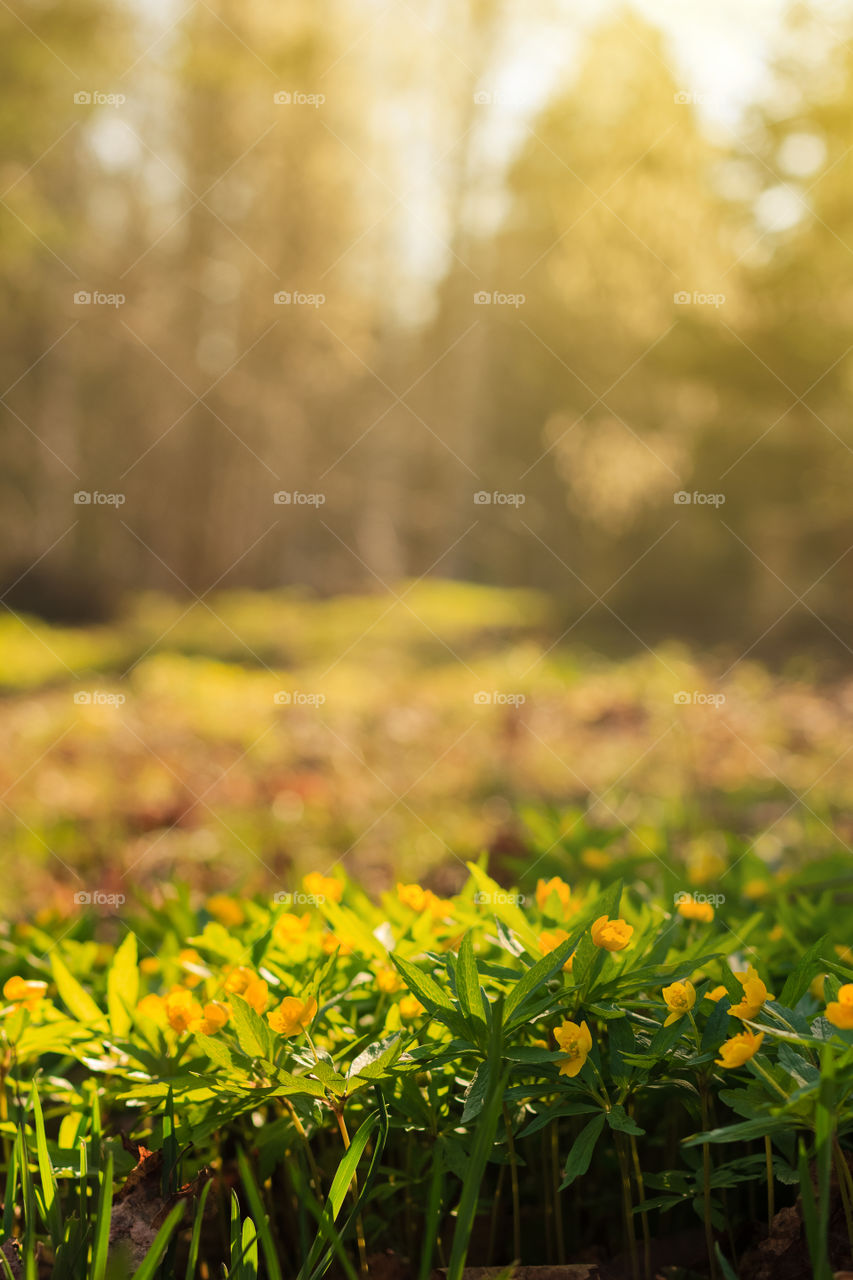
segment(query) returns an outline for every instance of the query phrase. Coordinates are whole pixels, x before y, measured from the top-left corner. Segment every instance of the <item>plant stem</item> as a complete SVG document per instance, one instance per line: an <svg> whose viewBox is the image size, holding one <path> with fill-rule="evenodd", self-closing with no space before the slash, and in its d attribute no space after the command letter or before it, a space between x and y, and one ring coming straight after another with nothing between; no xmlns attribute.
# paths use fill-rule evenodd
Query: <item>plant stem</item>
<svg viewBox="0 0 853 1280"><path fill-rule="evenodd" d="M833 1150L839 1187L845 1219L851 1252L853 1256L853 1179L845 1156L836 1136L833 1136Z"/></svg>
<svg viewBox="0 0 853 1280"><path fill-rule="evenodd" d="M706 1248L708 1256L711 1280L717 1280L717 1267L711 1213L711 1155L709 1145L706 1141L703 1145L703 1213ZM708 1099L706 1082L703 1076L700 1083L701 1110L703 1131L707 1131L709 1127Z"/></svg>
<svg viewBox="0 0 853 1280"><path fill-rule="evenodd" d="M631 1262L631 1273L634 1280L639 1280L640 1273L637 1247L634 1229L632 1196L630 1178L630 1171L622 1135L614 1133L615 1145L621 1173L623 1215L627 1246L629 1251Z"/></svg>
<svg viewBox="0 0 853 1280"><path fill-rule="evenodd" d="M651 1242L649 1221L647 1211L643 1210L641 1214L641 1220L643 1235L643 1252L644 1274L645 1280L651 1280L652 1273L651 1264ZM637 1143L635 1135L631 1134L629 1138L629 1142L637 1191L640 1202L645 1200L644 1182ZM628 1112L633 1118L633 1107Z"/></svg>
<svg viewBox="0 0 853 1280"><path fill-rule="evenodd" d="M495 1245L503 1185L506 1169L506 1165L500 1165L490 1220L489 1242L487 1256L490 1265L494 1262Z"/></svg>
<svg viewBox="0 0 853 1280"><path fill-rule="evenodd" d="M282 1098L283 1103L291 1118L297 1133L304 1145L316 1192L319 1197L321 1193L321 1183L320 1172L315 1160L307 1133L291 1101L287 1098Z"/></svg>
<svg viewBox="0 0 853 1280"><path fill-rule="evenodd" d="M521 1234L520 1203L518 1173L516 1154L510 1114L506 1102L502 1106L507 1137L507 1143L510 1160L511 1186L513 1213L513 1258L516 1263L521 1262Z"/></svg>
<svg viewBox="0 0 853 1280"><path fill-rule="evenodd" d="M368 1274L366 1244L361 1216L359 1214L356 1219L356 1235L360 1269L361 1276L366 1278ZM345 1151L349 1149L350 1140L346 1124L342 1105L334 1105L333 1110L336 1117ZM358 1190L357 1173L353 1172L350 1188L355 1203L358 1198Z"/></svg>
<svg viewBox="0 0 853 1280"><path fill-rule="evenodd" d="M772 1234L772 1224L775 1213L775 1193L772 1154L772 1144L769 1134L764 1137L767 1185L768 1235Z"/></svg>
<svg viewBox="0 0 853 1280"><path fill-rule="evenodd" d="M557 1260L560 1265L566 1262L562 1207L560 1197L559 1128L559 1120L555 1120L551 1126L551 1172L556 1232Z"/></svg>

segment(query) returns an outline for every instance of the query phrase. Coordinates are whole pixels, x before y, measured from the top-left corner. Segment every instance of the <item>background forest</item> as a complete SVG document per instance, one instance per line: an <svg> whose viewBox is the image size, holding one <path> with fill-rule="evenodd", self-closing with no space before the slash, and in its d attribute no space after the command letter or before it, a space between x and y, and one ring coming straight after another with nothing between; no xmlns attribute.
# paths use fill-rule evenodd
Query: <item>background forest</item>
<svg viewBox="0 0 853 1280"><path fill-rule="evenodd" d="M666 33L673 6L632 9L489 0L421 5L199 0L188 5L34 1L3 11L2 205L3 413L0 563L5 607L70 622L101 620L138 587L203 594L213 588L302 586L320 594L377 589L424 573L551 592L574 638L625 651L672 636L729 643L767 658L809 648L843 660L851 617L851 330L853 18L848 5L766 6L768 22L756 28L762 72L749 94L715 82L695 38L691 64ZM732 11L720 29L724 56L741 57Z"/></svg>

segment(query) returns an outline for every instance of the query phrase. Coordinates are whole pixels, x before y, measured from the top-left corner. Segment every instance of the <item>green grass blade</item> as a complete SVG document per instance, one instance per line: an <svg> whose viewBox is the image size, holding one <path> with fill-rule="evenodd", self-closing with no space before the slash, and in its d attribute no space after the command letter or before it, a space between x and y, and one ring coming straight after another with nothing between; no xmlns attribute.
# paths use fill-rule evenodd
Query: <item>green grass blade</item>
<svg viewBox="0 0 853 1280"><path fill-rule="evenodd" d="M62 1241L64 1235L62 1214L55 1175L48 1150L43 1114L36 1083L33 1081L32 1096L37 1156L44 1210L45 1222L49 1232L53 1249L57 1249Z"/></svg>
<svg viewBox="0 0 853 1280"><path fill-rule="evenodd" d="M91 1280L105 1280L108 1254L109 1235L111 1220L113 1193L113 1154L109 1151L105 1169L102 1175L101 1191L94 1230L94 1238L92 1256Z"/></svg>
<svg viewBox="0 0 853 1280"><path fill-rule="evenodd" d="M258 1235L270 1280L282 1280L281 1269L271 1232L268 1218L265 1212L261 1195L245 1154L242 1149L238 1151L238 1163L245 1192L253 1218L257 1224Z"/></svg>
<svg viewBox="0 0 853 1280"><path fill-rule="evenodd" d="M197 1267L203 1219L206 1203L213 1182L208 1181L204 1186L196 1208L185 1276L185 1280L194 1280Z"/></svg>

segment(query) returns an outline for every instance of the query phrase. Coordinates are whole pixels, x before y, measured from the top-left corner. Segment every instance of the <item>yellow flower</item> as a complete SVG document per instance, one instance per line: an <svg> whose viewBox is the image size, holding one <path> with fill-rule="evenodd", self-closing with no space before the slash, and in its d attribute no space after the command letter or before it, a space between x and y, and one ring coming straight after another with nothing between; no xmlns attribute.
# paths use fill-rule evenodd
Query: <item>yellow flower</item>
<svg viewBox="0 0 853 1280"><path fill-rule="evenodd" d="M335 877L329 877L317 872L312 872L303 877L303 885L307 893L321 901L327 899L337 903L342 899L344 884Z"/></svg>
<svg viewBox="0 0 853 1280"><path fill-rule="evenodd" d="M771 930L768 935L768 940L774 942L781 941L785 935L784 930L781 924L776 924Z"/></svg>
<svg viewBox="0 0 853 1280"><path fill-rule="evenodd" d="M563 930L557 929L552 931L544 931L539 934L538 942L543 955L549 954L569 938L569 934ZM568 957L563 966L563 971L571 971L573 963L573 954Z"/></svg>
<svg viewBox="0 0 853 1280"><path fill-rule="evenodd" d="M555 1029L554 1036L559 1046L567 1056L560 1062L559 1074L574 1077L581 1071L592 1047L592 1038L586 1021L579 1025L570 1021L564 1021L561 1026Z"/></svg>
<svg viewBox="0 0 853 1280"><path fill-rule="evenodd" d="M247 987L242 996L246 1001L258 1014L262 1014L265 1010L268 996L268 983L258 977Z"/></svg>
<svg viewBox="0 0 853 1280"><path fill-rule="evenodd" d="M384 994L390 994L396 991L401 986L401 980L396 970L387 966L383 966L376 970L376 981L378 989Z"/></svg>
<svg viewBox="0 0 853 1280"><path fill-rule="evenodd" d="M733 1005L730 1010L731 1015L743 1019L750 1020L756 1017L765 1001L774 998L767 990L766 985L758 976L753 966L749 965L748 971L735 973L744 989L743 998L737 1005Z"/></svg>
<svg viewBox="0 0 853 1280"><path fill-rule="evenodd" d="M200 966L204 966L203 959L195 949L190 948L179 951L178 960L182 967L186 968L189 965ZM189 970L183 978L182 981L187 988L193 988L199 985L203 980L202 976Z"/></svg>
<svg viewBox="0 0 853 1280"><path fill-rule="evenodd" d="M749 1030L745 1030L723 1043L720 1047L720 1058L716 1059L717 1065L727 1068L735 1068L741 1066L755 1055L760 1047L764 1037L764 1033L755 1034Z"/></svg>
<svg viewBox="0 0 853 1280"><path fill-rule="evenodd" d="M181 1034L191 1029L192 1024L201 1022L203 1015L202 1007L189 990L180 988L169 993L165 998L165 1009L167 1020L171 1028Z"/></svg>
<svg viewBox="0 0 853 1280"><path fill-rule="evenodd" d="M846 984L840 987L838 994L838 1000L828 1003L826 1007L826 1017L836 1027L843 1030L853 1030L853 984Z"/></svg>
<svg viewBox="0 0 853 1280"><path fill-rule="evenodd" d="M405 1018L408 1023L413 1018L418 1018L427 1011L416 996L409 995L403 997L399 1004L401 1018Z"/></svg>
<svg viewBox="0 0 853 1280"><path fill-rule="evenodd" d="M759 878L753 878L747 882L743 889L744 896L753 900L760 898L768 892L770 886L766 880Z"/></svg>
<svg viewBox="0 0 853 1280"><path fill-rule="evenodd" d="M696 992L692 983L688 980L674 982L661 990L666 1005L670 1012L664 1022L664 1026L668 1026L677 1021L694 1008L696 997Z"/></svg>
<svg viewBox="0 0 853 1280"><path fill-rule="evenodd" d="M224 981L224 991L242 996L253 981L257 980L253 970L244 966L238 966L229 970Z"/></svg>
<svg viewBox="0 0 853 1280"><path fill-rule="evenodd" d="M432 892L415 883L409 884L398 883L396 889L399 901L419 915L428 910L434 911L438 900Z"/></svg>
<svg viewBox="0 0 853 1280"><path fill-rule="evenodd" d="M306 913L300 917L290 913L286 913L279 917L274 926L273 933L276 942L284 947L299 940L309 927L311 922L310 915Z"/></svg>
<svg viewBox="0 0 853 1280"><path fill-rule="evenodd" d="M236 927L244 923L246 919L245 913L239 903L233 898L224 894L216 894L209 898L205 904L209 913L225 927Z"/></svg>
<svg viewBox="0 0 853 1280"><path fill-rule="evenodd" d="M850 965L853 964L853 950L850 946L838 944L834 944L834 950L843 963Z"/></svg>
<svg viewBox="0 0 853 1280"><path fill-rule="evenodd" d="M271 1012L267 1015L267 1020L274 1031L287 1037L299 1034L308 1027L317 1012L318 1006L316 999L312 997L305 1001L291 996L285 998L281 1003L278 1009Z"/></svg>
<svg viewBox="0 0 853 1280"><path fill-rule="evenodd" d="M715 1002L715 1003L727 995L727 988L723 985L719 985L705 993L705 998L709 999Z"/></svg>
<svg viewBox="0 0 853 1280"><path fill-rule="evenodd" d="M220 1031L228 1022L229 1014L228 1007L218 1002L213 1001L205 1004L202 1018L190 1025L190 1030L199 1031L206 1035L213 1035Z"/></svg>
<svg viewBox="0 0 853 1280"><path fill-rule="evenodd" d="M244 966L238 966L229 972L224 983L224 991L239 995L258 1013L263 1013L266 1005L268 994L268 983L260 978L249 968Z"/></svg>
<svg viewBox="0 0 853 1280"><path fill-rule="evenodd" d="M714 908L709 902L699 902L689 898L679 902L677 908L678 913L685 919L711 923L714 918Z"/></svg>
<svg viewBox="0 0 853 1280"><path fill-rule="evenodd" d="M3 988L3 995L6 1000L13 1004L21 1006L32 1011L47 992L47 982L35 980L26 980L19 976L13 976L7 980Z"/></svg>
<svg viewBox="0 0 853 1280"><path fill-rule="evenodd" d="M160 959L156 956L149 956L141 959L139 965L140 971L145 974L154 974L160 971Z"/></svg>
<svg viewBox="0 0 853 1280"><path fill-rule="evenodd" d="M591 934L593 942L597 947L612 951L621 951L629 945L634 929L622 918L612 920L605 915L598 918L591 926Z"/></svg>
<svg viewBox="0 0 853 1280"><path fill-rule="evenodd" d="M152 1020L165 1027L167 1021L164 998L156 994L150 992L137 1004L137 1012L144 1017Z"/></svg>
<svg viewBox="0 0 853 1280"><path fill-rule="evenodd" d="M320 939L320 945L329 957L333 951L340 951L342 956L351 956L355 948L355 941L352 936L345 935L341 937L340 933L335 933L328 928Z"/></svg>
<svg viewBox="0 0 853 1280"><path fill-rule="evenodd" d="M811 981L809 985L809 993L817 1000L823 1000L825 997L824 992L827 974L817 974Z"/></svg>
<svg viewBox="0 0 853 1280"><path fill-rule="evenodd" d="M564 914L568 914L570 901L570 886L559 877L553 877L549 880L538 879L535 896L537 905L540 911L545 911L552 894L556 895Z"/></svg>

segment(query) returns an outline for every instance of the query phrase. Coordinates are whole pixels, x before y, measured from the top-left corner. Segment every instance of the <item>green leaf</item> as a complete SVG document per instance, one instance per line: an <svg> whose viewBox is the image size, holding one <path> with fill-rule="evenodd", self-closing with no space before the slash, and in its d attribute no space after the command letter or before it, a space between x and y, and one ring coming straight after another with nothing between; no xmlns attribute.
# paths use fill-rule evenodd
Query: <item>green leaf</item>
<svg viewBox="0 0 853 1280"><path fill-rule="evenodd" d="M467 866L477 886L479 893L487 911L520 937L528 949L535 954L538 949L537 935L524 912L511 900L505 888L501 886L486 873L483 869L473 862L467 862Z"/></svg>
<svg viewBox="0 0 853 1280"><path fill-rule="evenodd" d="M392 954L391 959L402 975L408 987L428 1009L440 1009L453 1012L455 1007L449 995L441 989L432 977L410 962Z"/></svg>
<svg viewBox="0 0 853 1280"><path fill-rule="evenodd" d="M34 1081L32 1091L32 1101L36 1136L37 1156L45 1214L45 1221L51 1236L51 1241L54 1249L58 1248L63 1238L63 1221L55 1175L48 1151L43 1115L37 1087Z"/></svg>
<svg viewBox="0 0 853 1280"><path fill-rule="evenodd" d="M489 1085L483 1108L476 1125L474 1142L464 1177L462 1195L459 1202L447 1275L447 1280L461 1280L477 1210L481 1186L487 1163L492 1153L497 1126L500 1119L507 1076L500 1071L503 1041L503 1007L500 998L494 1008L490 1031L488 1055L485 1065L488 1069Z"/></svg>
<svg viewBox="0 0 853 1280"><path fill-rule="evenodd" d="M621 1104L616 1104L606 1114L608 1124L612 1130L637 1136L642 1135L646 1132L629 1116Z"/></svg>
<svg viewBox="0 0 853 1280"><path fill-rule="evenodd" d="M312 1073L323 1085L338 1097L344 1096L347 1090L347 1080L328 1063L321 1059L312 1066Z"/></svg>
<svg viewBox="0 0 853 1280"><path fill-rule="evenodd" d="M94 1239L92 1251L91 1280L105 1280L107 1261L109 1234L111 1219L113 1192L113 1159L112 1150L107 1153L106 1167L102 1175L101 1184L101 1191L94 1231Z"/></svg>
<svg viewBox="0 0 853 1280"><path fill-rule="evenodd" d="M277 1253L271 1234L268 1218L264 1208L259 1190L244 1152L241 1148L238 1152L238 1160L243 1186L252 1216L257 1225L257 1230L270 1280L283 1280Z"/></svg>
<svg viewBox="0 0 853 1280"><path fill-rule="evenodd" d="M139 987L139 978L137 944L136 934L129 932L117 949L107 977L107 1001L110 1025L113 1035L123 1037L129 1033L132 1025L132 1013L138 1001Z"/></svg>
<svg viewBox="0 0 853 1280"><path fill-rule="evenodd" d="M602 1113L587 1123L576 1139L569 1154L564 1171L564 1177L559 1189L563 1190L569 1186L579 1177L586 1173L590 1164L596 1143L605 1125L605 1115Z"/></svg>
<svg viewBox="0 0 853 1280"><path fill-rule="evenodd" d="M490 1078L488 1060L480 1064L465 1093L464 1107L461 1119L461 1125L467 1124L479 1114L482 1109L489 1091Z"/></svg>
<svg viewBox="0 0 853 1280"><path fill-rule="evenodd" d="M789 974L779 998L781 1005L793 1008L808 989L813 978L819 973L824 972L824 967L820 958L821 952L828 942L825 935L805 951L793 971Z"/></svg>
<svg viewBox="0 0 853 1280"><path fill-rule="evenodd" d="M366 1079L378 1079L387 1074L387 1070L399 1057L402 1050L402 1037L397 1033L367 1046L353 1061L348 1070L348 1080L359 1076Z"/></svg>
<svg viewBox="0 0 853 1280"><path fill-rule="evenodd" d="M319 1081L306 1076L298 1076L283 1069L279 1068L274 1071L273 1079L282 1087L277 1091L283 1096L291 1096L306 1095L318 1098L326 1098L325 1089Z"/></svg>
<svg viewBox="0 0 853 1280"><path fill-rule="evenodd" d="M242 1068L236 1063L232 1053L224 1042L220 1039L197 1032L195 1036L195 1042L202 1051L217 1065L229 1071L242 1071L246 1074L246 1068Z"/></svg>
<svg viewBox="0 0 853 1280"><path fill-rule="evenodd" d="M185 1280L195 1280L205 1205L213 1183L209 1180L204 1186L196 1208L185 1276ZM275 1276L271 1273L271 1280L279 1280Z"/></svg>
<svg viewBox="0 0 853 1280"><path fill-rule="evenodd" d="M70 1013L81 1022L97 1030L106 1030L106 1019L96 1003L73 976L60 958L55 949L51 954L51 970L61 999Z"/></svg>
<svg viewBox="0 0 853 1280"><path fill-rule="evenodd" d="M232 995L230 1001L234 1026L240 1048L251 1058L259 1058L269 1061L273 1060L271 1033L269 1027L250 1005L240 995Z"/></svg>
<svg viewBox="0 0 853 1280"><path fill-rule="evenodd" d="M551 952L535 964L532 968L528 969L507 995L505 1009L508 1026L512 1015L535 991L561 970L577 944L577 936L569 938L560 944Z"/></svg>
<svg viewBox="0 0 853 1280"><path fill-rule="evenodd" d="M456 986L460 1005L467 1016L481 1023L485 1023L485 1016L480 989L480 982L473 948L472 935L469 930L465 935L459 948L456 972Z"/></svg>

